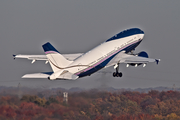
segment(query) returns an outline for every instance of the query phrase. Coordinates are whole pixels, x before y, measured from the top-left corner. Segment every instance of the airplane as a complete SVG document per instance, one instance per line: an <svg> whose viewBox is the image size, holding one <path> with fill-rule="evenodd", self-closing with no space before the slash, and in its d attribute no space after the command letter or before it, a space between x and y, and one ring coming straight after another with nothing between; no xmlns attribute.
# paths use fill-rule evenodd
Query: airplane
<svg viewBox="0 0 180 120"><path fill-rule="evenodd" d="M115 72L112 73L113 77L122 77L122 72L119 72L119 65L125 63L123 64L127 64L126 67L132 66L136 67L141 65L144 67L150 62L154 62L158 64L160 60L161 59L155 59L149 58L147 53L143 51L139 53L135 54L134 53L135 48L141 43L144 37L144 33L141 29L137 28L132 28L123 31L110 38L91 50L85 53L65 54L60 54L60 52L56 49L48 42L43 45L42 46L44 51L46 55L23 55L19 54L17 55L13 55L15 60L15 58L25 58L31 60L33 64L36 60L41 60L45 61L46 64L49 63L51 67L53 72L46 72L29 74L25 74L22 78L45 78L51 80L75 80L82 77L89 76L94 73L104 68L111 67L109 66L114 66Z"/></svg>

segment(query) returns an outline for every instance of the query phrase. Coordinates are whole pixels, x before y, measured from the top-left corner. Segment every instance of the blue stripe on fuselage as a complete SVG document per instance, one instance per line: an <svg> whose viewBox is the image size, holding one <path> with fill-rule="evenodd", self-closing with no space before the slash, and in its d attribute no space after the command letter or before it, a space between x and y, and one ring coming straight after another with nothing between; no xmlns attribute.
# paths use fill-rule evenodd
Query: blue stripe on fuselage
<svg viewBox="0 0 180 120"><path fill-rule="evenodd" d="M123 49L117 53L108 58L104 61L98 65L87 71L79 74L78 76L81 77L87 76L92 74L106 66L116 55L122 51L126 51L126 53L127 53L133 50L139 45L142 40L138 41L138 42L131 45Z"/></svg>

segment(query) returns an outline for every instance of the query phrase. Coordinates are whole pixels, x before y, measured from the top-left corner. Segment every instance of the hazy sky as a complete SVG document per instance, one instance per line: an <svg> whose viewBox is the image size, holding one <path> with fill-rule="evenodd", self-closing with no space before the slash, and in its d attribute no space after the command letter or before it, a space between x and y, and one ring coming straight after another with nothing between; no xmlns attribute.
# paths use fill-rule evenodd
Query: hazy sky
<svg viewBox="0 0 180 120"><path fill-rule="evenodd" d="M171 1L167 0L100 0L28 0L0 0L0 52L1 58L0 67L1 65L0 74L0 85L15 86L20 82L22 86L39 87L43 87L47 88L58 87L69 88L73 87L92 88L110 87L121 88L140 88L164 86L172 87L175 83L176 87L180 87L180 67L179 62L180 56L179 50L180 40L178 36L180 35L180 0L175 0ZM51 71L49 64L45 65L43 61L38 61L33 64L32 65L30 60L22 59L13 60L12 54L44 54L42 47L42 44L48 41L52 43L61 53L74 53L85 52L111 37L115 34L125 29L137 27L145 31L145 36L143 42L136 48L136 52L147 51L151 58L160 58L161 60L160 64L150 63L144 68L140 66L136 68L132 67L126 68L123 63L120 67L120 71L122 71L124 76L121 78L115 78L109 73L106 74L98 73L91 76L73 81L50 81L46 79L22 79L21 76L28 73L45 72ZM113 68L108 68L106 71L114 72Z"/></svg>

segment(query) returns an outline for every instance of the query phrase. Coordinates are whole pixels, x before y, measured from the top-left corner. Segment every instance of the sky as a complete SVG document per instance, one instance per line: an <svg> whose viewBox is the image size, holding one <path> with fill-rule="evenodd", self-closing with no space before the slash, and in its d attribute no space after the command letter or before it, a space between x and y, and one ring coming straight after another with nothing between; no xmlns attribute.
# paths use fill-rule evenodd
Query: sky
<svg viewBox="0 0 180 120"><path fill-rule="evenodd" d="M175 84L176 87L180 87L180 68L179 61L180 57L179 52L180 38L179 40L180 28L180 6L180 0L175 0L171 1L167 0L110 0L40 0L32 0L28 1L24 0L5 0L0 2L0 53L1 57L0 68L0 86L18 86L19 82L23 86L35 88L51 88L58 87L67 88L78 87L87 89L112 87L117 88L145 88L162 86L167 87L171 87ZM136 48L135 52L145 51L150 55L148 57L162 59L158 66L154 63L150 63L144 68L140 66L136 68L132 67L126 68L125 64L120 65L120 70L123 74L123 78L115 78L111 76L114 71L113 67L102 70L107 72L106 74L102 72L93 74L89 77L85 77L74 81L50 81L46 79L23 79L21 78L24 74L31 73L52 71L49 64L46 65L44 61L36 61L33 65L30 60L22 59L13 60L12 54L44 54L42 47L43 43L50 42L62 53L84 53L125 29L133 28L135 27L140 28L145 32L145 36L140 45Z"/></svg>

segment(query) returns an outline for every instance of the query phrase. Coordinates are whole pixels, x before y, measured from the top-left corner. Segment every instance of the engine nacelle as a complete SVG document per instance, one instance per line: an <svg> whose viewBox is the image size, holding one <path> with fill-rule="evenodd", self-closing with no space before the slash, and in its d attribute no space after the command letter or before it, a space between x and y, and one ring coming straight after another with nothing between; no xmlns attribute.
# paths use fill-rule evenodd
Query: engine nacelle
<svg viewBox="0 0 180 120"><path fill-rule="evenodd" d="M141 52L137 54L134 55L137 56L148 58L149 57L147 53L144 51ZM142 65L142 63L130 63L129 65L128 63L126 67L133 66L138 67L136 66ZM145 64L143 64L143 68L144 67L147 65Z"/></svg>
<svg viewBox="0 0 180 120"><path fill-rule="evenodd" d="M144 51L141 52L137 54L138 56L148 58L149 57L147 53Z"/></svg>

